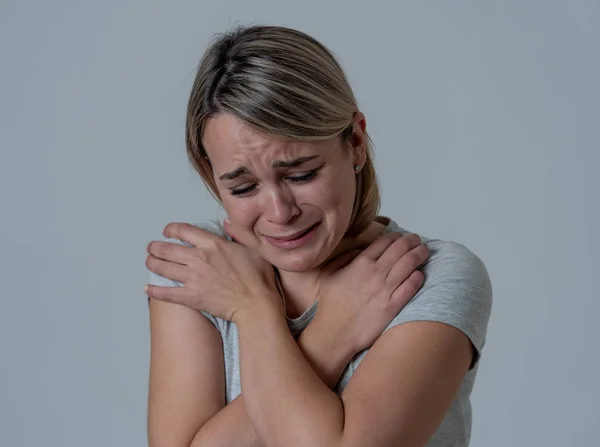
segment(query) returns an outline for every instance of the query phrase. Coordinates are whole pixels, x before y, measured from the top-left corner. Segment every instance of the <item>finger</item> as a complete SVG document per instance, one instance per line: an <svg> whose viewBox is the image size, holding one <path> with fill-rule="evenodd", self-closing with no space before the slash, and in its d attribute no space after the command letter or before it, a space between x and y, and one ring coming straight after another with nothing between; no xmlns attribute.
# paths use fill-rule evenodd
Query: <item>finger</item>
<svg viewBox="0 0 600 447"><path fill-rule="evenodd" d="M418 292L423 286L425 279L424 275L420 270L416 270L393 292L390 298L390 302L399 310L403 308Z"/></svg>
<svg viewBox="0 0 600 447"><path fill-rule="evenodd" d="M222 240L220 237L210 232L196 226L187 223L175 222L176 223L171 223L166 226L163 232L164 236L169 238L178 239L194 247L200 248L209 246L209 241L213 243Z"/></svg>
<svg viewBox="0 0 600 447"><path fill-rule="evenodd" d="M146 266L149 270L158 275L171 280L185 283L188 277L187 273L189 268L185 266L167 261L157 258L150 254L146 257Z"/></svg>
<svg viewBox="0 0 600 447"><path fill-rule="evenodd" d="M167 287L159 286L148 284L145 288L146 293L149 297L161 300L175 303L183 305L186 305L187 301L188 301L184 289L180 287Z"/></svg>
<svg viewBox="0 0 600 447"><path fill-rule="evenodd" d="M162 241L153 241L148 244L147 253L152 255L157 258L182 265L189 265L194 258L194 252L195 248L170 242Z"/></svg>
<svg viewBox="0 0 600 447"><path fill-rule="evenodd" d="M345 267L355 259L363 251L358 249L353 249L342 254L337 257L324 266L326 267L323 269L329 273L333 273Z"/></svg>
<svg viewBox="0 0 600 447"><path fill-rule="evenodd" d="M429 256L429 252L426 246L421 244L411 250L399 259L390 270L386 278L386 283L390 285L394 289L409 278L411 274L415 271L426 261Z"/></svg>
<svg viewBox="0 0 600 447"><path fill-rule="evenodd" d="M392 243L380 257L377 262L377 265L383 269L387 275L397 261L413 249L421 244L421 241L419 236L415 234L407 234Z"/></svg>
<svg viewBox="0 0 600 447"><path fill-rule="evenodd" d="M398 232L391 232L380 236L374 241L363 251L362 255L369 258L373 260L377 260L395 240L399 239L403 235Z"/></svg>

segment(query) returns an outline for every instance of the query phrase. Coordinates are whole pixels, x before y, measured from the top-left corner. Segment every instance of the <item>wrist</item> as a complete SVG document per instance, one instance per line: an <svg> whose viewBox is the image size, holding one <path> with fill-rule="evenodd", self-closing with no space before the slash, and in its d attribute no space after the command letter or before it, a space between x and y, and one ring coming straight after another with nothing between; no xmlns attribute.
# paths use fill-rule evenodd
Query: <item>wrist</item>
<svg viewBox="0 0 600 447"><path fill-rule="evenodd" d="M256 294L251 298L246 301L247 305L237 310L232 316L231 321L238 326L259 321L267 321L270 319L278 320L284 315L283 310L283 305L278 294L273 291L267 290Z"/></svg>
<svg viewBox="0 0 600 447"><path fill-rule="evenodd" d="M307 334L319 339L325 350L334 351L350 359L362 350L358 346L355 339L352 336L352 332L347 328L341 327L329 318L324 316L317 311L308 328L312 329Z"/></svg>
<svg viewBox="0 0 600 447"><path fill-rule="evenodd" d="M348 364L356 353L349 346L344 344L340 337L337 337L318 324L313 320L301 334L298 340L298 346L306 359L320 378L330 389L334 388Z"/></svg>

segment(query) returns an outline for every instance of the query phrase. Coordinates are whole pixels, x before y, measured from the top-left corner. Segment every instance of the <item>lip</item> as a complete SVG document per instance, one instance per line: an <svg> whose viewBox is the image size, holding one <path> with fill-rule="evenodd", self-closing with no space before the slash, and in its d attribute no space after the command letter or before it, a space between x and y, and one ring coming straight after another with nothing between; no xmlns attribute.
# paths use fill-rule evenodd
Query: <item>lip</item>
<svg viewBox="0 0 600 447"><path fill-rule="evenodd" d="M290 236L280 237L275 237L264 235L264 238L272 245L278 248L286 249L290 249L297 248L304 245L309 242L316 233L320 226L321 222L319 222L309 227Z"/></svg>
<svg viewBox="0 0 600 447"><path fill-rule="evenodd" d="M288 241L296 238L308 230L316 224L312 224L312 225L289 236L265 236L267 237L283 241Z"/></svg>

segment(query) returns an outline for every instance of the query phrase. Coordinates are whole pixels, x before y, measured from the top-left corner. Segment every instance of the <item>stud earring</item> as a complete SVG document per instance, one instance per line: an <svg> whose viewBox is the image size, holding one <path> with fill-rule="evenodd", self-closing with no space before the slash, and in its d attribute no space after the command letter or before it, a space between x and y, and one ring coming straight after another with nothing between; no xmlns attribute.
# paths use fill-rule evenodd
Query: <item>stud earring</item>
<svg viewBox="0 0 600 447"><path fill-rule="evenodd" d="M354 165L354 169L356 172L360 171L361 167L360 165Z"/></svg>

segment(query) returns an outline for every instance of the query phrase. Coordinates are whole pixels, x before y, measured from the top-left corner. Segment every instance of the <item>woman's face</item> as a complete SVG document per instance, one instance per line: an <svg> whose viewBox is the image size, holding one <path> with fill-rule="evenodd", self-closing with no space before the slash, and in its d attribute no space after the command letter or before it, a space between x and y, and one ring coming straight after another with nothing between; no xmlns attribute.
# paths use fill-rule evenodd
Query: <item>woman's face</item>
<svg viewBox="0 0 600 447"><path fill-rule="evenodd" d="M364 117L359 111L356 116L351 146L338 137L318 142L292 141L279 139L258 132L231 115L221 114L207 120L204 130L203 143L212 164L215 180L236 239L245 246L259 251L263 258L282 270L301 272L316 267L325 261L342 239L350 222L356 191L354 164L363 165L365 161Z"/></svg>

